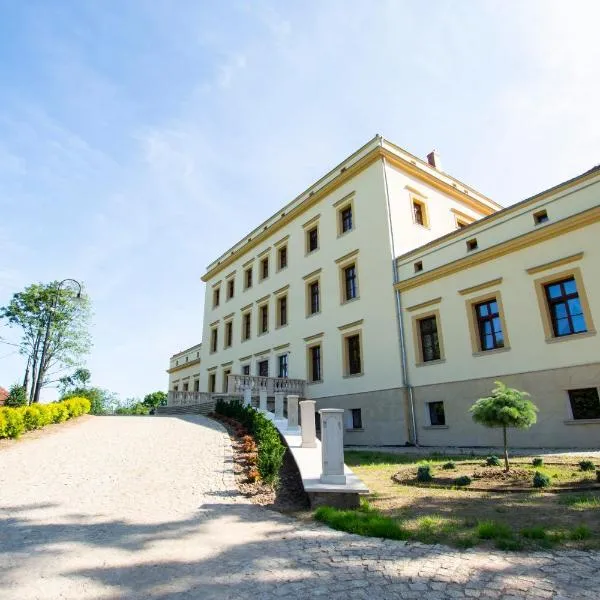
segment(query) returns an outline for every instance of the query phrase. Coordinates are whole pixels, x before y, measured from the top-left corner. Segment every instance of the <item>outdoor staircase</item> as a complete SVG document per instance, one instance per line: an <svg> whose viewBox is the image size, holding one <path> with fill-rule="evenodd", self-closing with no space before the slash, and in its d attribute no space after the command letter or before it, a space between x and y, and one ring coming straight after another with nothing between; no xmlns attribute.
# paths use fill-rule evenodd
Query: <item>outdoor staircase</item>
<svg viewBox="0 0 600 600"><path fill-rule="evenodd" d="M197 414L206 415L214 410L215 406L215 401L211 401L198 404L194 404L182 406L161 406L156 408L155 415L160 416L186 414Z"/></svg>

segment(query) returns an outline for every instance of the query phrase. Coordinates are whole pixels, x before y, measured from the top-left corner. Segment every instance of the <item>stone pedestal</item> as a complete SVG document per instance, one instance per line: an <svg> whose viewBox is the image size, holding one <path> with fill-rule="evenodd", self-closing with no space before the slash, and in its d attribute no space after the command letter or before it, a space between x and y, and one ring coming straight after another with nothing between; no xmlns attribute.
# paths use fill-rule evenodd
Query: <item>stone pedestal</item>
<svg viewBox="0 0 600 600"><path fill-rule="evenodd" d="M299 403L301 414L301 424L302 442L301 447L306 448L315 448L317 444L316 443L315 409L316 402L312 400L304 400Z"/></svg>
<svg viewBox="0 0 600 600"><path fill-rule="evenodd" d="M344 473L343 430L343 409L323 409L319 411L321 418L322 467L320 482L328 484L346 484L346 477Z"/></svg>
<svg viewBox="0 0 600 600"><path fill-rule="evenodd" d="M245 389L244 387L244 405L249 406L251 406L252 402L252 391L250 387L246 387Z"/></svg>
<svg viewBox="0 0 600 600"><path fill-rule="evenodd" d="M274 394L275 398L275 420L285 420L284 415L284 394L281 392L277 392Z"/></svg>
<svg viewBox="0 0 600 600"><path fill-rule="evenodd" d="M260 411L265 412L267 412L267 390L265 389L260 389L259 392L259 407Z"/></svg>
<svg viewBox="0 0 600 600"><path fill-rule="evenodd" d="M299 433L298 407L299 395L287 395L287 416L288 422L287 429L291 432L297 431Z"/></svg>

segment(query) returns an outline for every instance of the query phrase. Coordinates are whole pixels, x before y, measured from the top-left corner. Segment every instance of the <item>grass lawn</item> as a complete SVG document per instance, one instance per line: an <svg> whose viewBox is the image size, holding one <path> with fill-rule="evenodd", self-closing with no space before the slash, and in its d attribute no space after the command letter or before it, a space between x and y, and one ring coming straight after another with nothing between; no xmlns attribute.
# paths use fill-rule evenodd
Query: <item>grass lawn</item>
<svg viewBox="0 0 600 600"><path fill-rule="evenodd" d="M398 455L381 452L347 451L345 461L372 490L367 502L359 511L337 511L333 509L320 509L315 516L333 527L362 534L397 539L413 539L428 543L444 543L460 547L479 545L491 545L508 550L555 547L600 548L600 490L564 492L539 491L532 488L522 492L471 491L457 488L444 489L421 487L396 483L391 477L403 469L415 469L425 462L431 465L433 473L441 473L443 464L451 460L456 464L455 474L461 474L483 463L485 459L467 456L415 455ZM587 477L576 468L577 460L552 458L552 464L535 468L531 465L532 457L517 457L510 462L517 469L545 472L559 488L562 482L572 480L575 470L578 478ZM590 472L590 482L595 480L595 472Z"/></svg>

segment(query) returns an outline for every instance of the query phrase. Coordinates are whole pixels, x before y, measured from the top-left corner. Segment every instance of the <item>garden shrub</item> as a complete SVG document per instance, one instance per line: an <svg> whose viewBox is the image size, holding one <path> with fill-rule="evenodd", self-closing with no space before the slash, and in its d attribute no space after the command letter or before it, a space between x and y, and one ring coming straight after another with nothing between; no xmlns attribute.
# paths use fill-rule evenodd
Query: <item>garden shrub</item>
<svg viewBox="0 0 600 600"><path fill-rule="evenodd" d="M541 471L536 471L534 475L533 482L533 486L537 488L542 488L550 486L550 478L546 475L540 472Z"/></svg>
<svg viewBox="0 0 600 600"><path fill-rule="evenodd" d="M599 484L600 482L600 469L596 470L596 479Z"/></svg>
<svg viewBox="0 0 600 600"><path fill-rule="evenodd" d="M0 438L18 438L22 433L38 429L52 423L59 423L73 417L79 416L90 411L90 401L85 398L72 398L66 401L47 404L33 404L16 408L10 407L0 407Z"/></svg>
<svg viewBox="0 0 600 600"><path fill-rule="evenodd" d="M215 406L215 412L223 417L233 419L239 436L243 438L249 432L254 439L257 447L257 455L256 464L260 478L268 484L275 486L278 482L279 472L283 463L283 459L286 449L275 426L262 414L253 408L245 405L239 400L227 402L219 398Z"/></svg>
<svg viewBox="0 0 600 600"><path fill-rule="evenodd" d="M481 539L509 539L513 537L513 532L510 526L506 525L506 524L494 521L482 521L477 524L477 536Z"/></svg>
<svg viewBox="0 0 600 600"><path fill-rule="evenodd" d="M4 437L8 438L17 439L25 430L25 425L24 425L22 412L20 409L8 407L2 409L4 420L4 424L3 429L4 433Z"/></svg>
<svg viewBox="0 0 600 600"><path fill-rule="evenodd" d="M486 458L486 465L489 466L500 466L501 463L499 458L495 455L491 455Z"/></svg>
<svg viewBox="0 0 600 600"><path fill-rule="evenodd" d="M431 465L420 465L417 470L417 481L422 482L430 482L434 479L431 474Z"/></svg>
<svg viewBox="0 0 600 600"><path fill-rule="evenodd" d="M465 475L460 477L459 477L454 481L455 485L460 486L467 486L471 484L472 480L469 476Z"/></svg>
<svg viewBox="0 0 600 600"><path fill-rule="evenodd" d="M584 525L579 525L570 532L569 536L571 540L583 540L588 539L592 536L592 532L588 526Z"/></svg>
<svg viewBox="0 0 600 600"><path fill-rule="evenodd" d="M543 464L543 459L539 457L535 457L537 458L533 458L532 463L533 466L536 467L541 467Z"/></svg>
<svg viewBox="0 0 600 600"><path fill-rule="evenodd" d="M581 470L582 471L593 471L595 468L595 464L590 460L585 459L587 460L583 460L578 463Z"/></svg>
<svg viewBox="0 0 600 600"><path fill-rule="evenodd" d="M448 461L442 465L442 468L445 470L452 470L456 469L456 465L454 461Z"/></svg>

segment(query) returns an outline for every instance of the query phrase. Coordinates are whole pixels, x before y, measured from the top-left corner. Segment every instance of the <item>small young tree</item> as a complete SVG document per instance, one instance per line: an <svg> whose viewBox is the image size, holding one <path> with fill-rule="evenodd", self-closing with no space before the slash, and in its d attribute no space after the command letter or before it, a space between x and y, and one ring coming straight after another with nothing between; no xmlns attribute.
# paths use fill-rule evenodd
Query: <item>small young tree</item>
<svg viewBox="0 0 600 600"><path fill-rule="evenodd" d="M167 406L167 394L163 391L158 391L148 394L144 397L143 404L147 406L152 409L161 406Z"/></svg>
<svg viewBox="0 0 600 600"><path fill-rule="evenodd" d="M24 387L18 384L16 384L10 387L9 396L6 398L5 405L11 407L25 406L28 402L26 391Z"/></svg>
<svg viewBox="0 0 600 600"><path fill-rule="evenodd" d="M495 428L502 427L503 433L505 471L509 471L507 428L527 429L536 423L537 417L536 413L538 409L528 398L529 394L509 387L498 380L491 396L478 399L470 409L474 421L487 427Z"/></svg>

